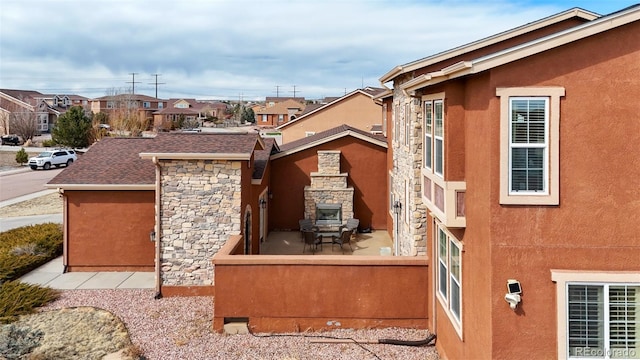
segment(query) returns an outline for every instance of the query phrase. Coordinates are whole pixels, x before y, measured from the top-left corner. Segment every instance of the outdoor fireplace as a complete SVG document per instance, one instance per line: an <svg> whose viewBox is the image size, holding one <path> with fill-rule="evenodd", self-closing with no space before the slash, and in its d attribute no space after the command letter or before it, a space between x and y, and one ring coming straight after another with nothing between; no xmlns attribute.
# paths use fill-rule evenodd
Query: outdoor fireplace
<svg viewBox="0 0 640 360"><path fill-rule="evenodd" d="M316 204L316 225L342 225L342 204Z"/></svg>

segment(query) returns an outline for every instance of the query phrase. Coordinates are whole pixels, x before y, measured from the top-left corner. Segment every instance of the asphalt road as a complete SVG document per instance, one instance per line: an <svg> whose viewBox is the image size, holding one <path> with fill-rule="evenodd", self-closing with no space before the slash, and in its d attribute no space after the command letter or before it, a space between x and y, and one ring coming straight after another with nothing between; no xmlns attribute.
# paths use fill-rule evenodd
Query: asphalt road
<svg viewBox="0 0 640 360"><path fill-rule="evenodd" d="M3 201L17 197L41 191L46 189L44 185L64 169L64 167L59 169L41 170L30 170L22 172L10 174L0 175L0 201Z"/></svg>

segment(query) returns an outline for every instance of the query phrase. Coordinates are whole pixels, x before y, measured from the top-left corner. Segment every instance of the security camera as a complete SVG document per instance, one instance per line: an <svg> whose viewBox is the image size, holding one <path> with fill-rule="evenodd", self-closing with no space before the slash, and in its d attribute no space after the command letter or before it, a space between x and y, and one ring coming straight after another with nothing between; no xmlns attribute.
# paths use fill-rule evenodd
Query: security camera
<svg viewBox="0 0 640 360"><path fill-rule="evenodd" d="M522 291L521 286L519 281L510 278L507 282L507 288L508 292L505 296L505 301L509 303L511 310L515 310L517 306L521 301L521 295Z"/></svg>
<svg viewBox="0 0 640 360"><path fill-rule="evenodd" d="M520 303L521 299L520 295L516 294L506 294L505 297L505 301L509 303L510 308L513 310L515 310L518 304Z"/></svg>

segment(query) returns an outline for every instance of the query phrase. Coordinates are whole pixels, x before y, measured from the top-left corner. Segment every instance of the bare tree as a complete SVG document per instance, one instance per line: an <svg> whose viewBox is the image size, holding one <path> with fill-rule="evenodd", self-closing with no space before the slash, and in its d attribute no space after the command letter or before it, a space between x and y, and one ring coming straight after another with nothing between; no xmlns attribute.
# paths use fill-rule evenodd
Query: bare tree
<svg viewBox="0 0 640 360"><path fill-rule="evenodd" d="M37 121L37 115L34 111L30 111L26 109L22 109L19 111L15 111L10 114L9 118L11 132L21 137L24 142L31 140L39 133Z"/></svg>
<svg viewBox="0 0 640 360"><path fill-rule="evenodd" d="M150 123L150 119L146 118L143 111L141 111L141 106L130 91L126 92L120 89L111 88L107 90L107 108L109 108L109 120L111 129L119 135L124 135L139 136L143 131L147 129Z"/></svg>

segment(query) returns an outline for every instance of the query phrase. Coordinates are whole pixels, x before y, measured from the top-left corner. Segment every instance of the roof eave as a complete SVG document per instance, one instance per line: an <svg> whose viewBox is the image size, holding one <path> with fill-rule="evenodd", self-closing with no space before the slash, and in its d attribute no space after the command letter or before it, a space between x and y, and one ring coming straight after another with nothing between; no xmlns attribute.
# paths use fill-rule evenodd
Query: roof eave
<svg viewBox="0 0 640 360"><path fill-rule="evenodd" d="M159 160L220 160L237 161L250 160L252 153L248 153L140 153L140 157L144 159L151 159L155 158Z"/></svg>
<svg viewBox="0 0 640 360"><path fill-rule="evenodd" d="M387 141L383 141L372 138L351 130L347 130L330 136L324 137L315 141L275 154L270 156L271 160L277 159L286 156L329 142L349 135L364 141L386 148L388 147Z"/></svg>
<svg viewBox="0 0 640 360"><path fill-rule="evenodd" d="M72 191L126 191L155 190L155 184L45 184L45 187L51 189L58 189Z"/></svg>

